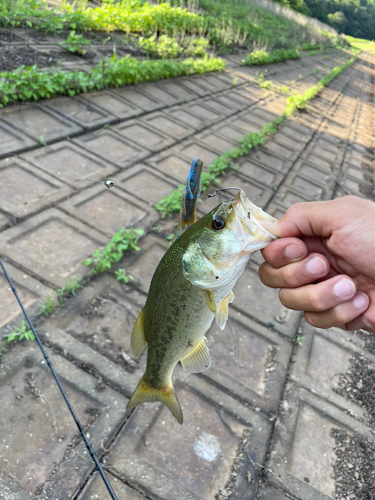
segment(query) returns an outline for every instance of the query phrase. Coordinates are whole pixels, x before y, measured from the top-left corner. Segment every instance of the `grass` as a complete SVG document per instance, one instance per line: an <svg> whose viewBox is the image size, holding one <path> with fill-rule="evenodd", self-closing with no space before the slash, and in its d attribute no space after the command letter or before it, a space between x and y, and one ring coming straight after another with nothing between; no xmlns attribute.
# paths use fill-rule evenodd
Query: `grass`
<svg viewBox="0 0 375 500"><path fill-rule="evenodd" d="M36 66L28 67L23 66L12 72L1 73L0 88L0 107L14 102L47 99L59 94L72 96L84 92L89 92L109 87L134 84L143 81L149 81L207 72L206 71L219 71L225 69L225 62L219 58L207 57L195 60L190 58L181 61L167 60L147 60L139 61L129 56L121 59L115 55L109 59L105 59L98 63L92 70L87 72L79 71L72 72L68 71L62 71L50 72L39 70Z"/></svg>
<svg viewBox="0 0 375 500"><path fill-rule="evenodd" d="M113 263L119 262L123 256L125 252L133 250L137 251L141 250L137 245L139 239L144 233L144 229L127 228L129 229L122 228L113 236L109 244L103 249L98 249L94 252L92 257L84 261L83 265L90 267L90 274L95 275L111 269Z"/></svg>
<svg viewBox="0 0 375 500"><path fill-rule="evenodd" d="M244 135L240 141L238 146L232 150L226 152L211 163L206 171L202 175L202 193L206 190L210 184L216 181L230 168L235 168L235 160L244 155L257 146L264 144L269 136L275 133L285 119L293 114L299 109L304 109L310 99L313 99L318 93L351 64L358 58L353 57L344 64L334 68L315 85L302 94L296 94L291 96L286 99L286 108L282 114L271 122L265 124L259 132L254 132ZM173 215L181 210L182 196L186 186L181 184L170 194L166 196L154 206L159 211L162 218Z"/></svg>
<svg viewBox="0 0 375 500"><path fill-rule="evenodd" d="M300 58L300 52L295 49L278 49L268 54L268 53L263 50L256 50L247 55L245 59L241 61L243 65L260 65L274 63L283 61L289 59L295 59Z"/></svg>
<svg viewBox="0 0 375 500"><path fill-rule="evenodd" d="M375 41L372 41L363 39L355 38L350 36L346 36L347 39L351 45L353 47L369 53L373 55L375 55Z"/></svg>

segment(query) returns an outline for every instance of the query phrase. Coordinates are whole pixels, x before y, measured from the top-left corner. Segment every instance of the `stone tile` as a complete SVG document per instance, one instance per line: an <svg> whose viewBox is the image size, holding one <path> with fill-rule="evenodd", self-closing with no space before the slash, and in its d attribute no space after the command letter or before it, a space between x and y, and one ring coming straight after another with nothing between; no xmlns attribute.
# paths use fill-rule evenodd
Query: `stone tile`
<svg viewBox="0 0 375 500"><path fill-rule="evenodd" d="M29 274L15 267L10 262L4 262L4 265L15 287L22 302L29 314L35 314L39 309L39 302L46 300L51 292L54 299L56 298L55 292L40 282L35 279ZM19 305L13 293L9 288L9 284L2 272L0 278L1 302L2 306L0 310L0 328L5 328L1 332L10 333L14 322L19 326L24 317Z"/></svg>
<svg viewBox="0 0 375 500"><path fill-rule="evenodd" d="M133 384L137 382L145 369L146 363L146 350L136 361L133 356L130 344L131 333L136 320L146 301L146 297L135 290L121 284L112 277L106 276L91 287L81 292L78 300L73 304L60 311L54 321L50 321L50 325L43 327L47 331L52 331L51 324L56 324L62 330L81 343L89 346L95 351L123 368L130 378L122 387L131 393ZM50 335L49 338L52 342L60 342L59 335ZM67 350L74 354L72 347ZM65 340L63 348L67 347Z"/></svg>
<svg viewBox="0 0 375 500"><path fill-rule="evenodd" d="M184 112L186 110L190 114L207 124L216 123L223 116L216 112L215 112L207 107L206 108L203 104L204 101L200 101L199 103L195 103L191 104L185 108L181 106L181 108Z"/></svg>
<svg viewBox="0 0 375 500"><path fill-rule="evenodd" d="M208 95L211 93L211 89L210 89L209 85L204 85L204 79L202 78L198 78L188 77L190 78L185 78L179 82L186 88L194 94L195 94L201 97Z"/></svg>
<svg viewBox="0 0 375 500"><path fill-rule="evenodd" d="M293 384L288 384L281 410L279 419L276 424L268 467L272 470L273 474L267 474L269 482L279 488L278 476L291 493L301 500L327 500L334 497L335 492L332 463L336 460L333 448L335 442L331 434L331 428L344 428L350 432L359 432L371 438L369 429L326 401L300 387Z"/></svg>
<svg viewBox="0 0 375 500"><path fill-rule="evenodd" d="M281 131L280 131L275 134L272 137L276 142L292 150L298 150L300 151L304 149L305 145L304 141L295 137L296 138L292 138L286 135Z"/></svg>
<svg viewBox="0 0 375 500"><path fill-rule="evenodd" d="M261 130L262 126L247 121L243 115L244 114L240 115L237 115L224 122L234 126L239 129L243 132L242 136L243 135L253 132L258 132Z"/></svg>
<svg viewBox="0 0 375 500"><path fill-rule="evenodd" d="M153 206L161 200L165 196L171 193L177 186L177 182L171 182L170 179L156 170L146 165L139 164L123 173L113 177L115 184L126 191L141 199L149 205ZM188 172L188 166L186 163L185 168Z"/></svg>
<svg viewBox="0 0 375 500"><path fill-rule="evenodd" d="M201 157L203 161L206 168L219 156L220 156L220 152L215 152L212 148L208 149L197 142L193 139L189 140L186 140L177 145L173 149L178 155L186 159L191 164L192 160L196 157Z"/></svg>
<svg viewBox="0 0 375 500"><path fill-rule="evenodd" d="M144 93L139 89L133 86L124 86L112 90L113 94L118 96L132 107L138 110L149 111L153 111L159 109L163 107L163 103L151 97Z"/></svg>
<svg viewBox="0 0 375 500"><path fill-rule="evenodd" d="M301 315L299 312L290 310L282 306L278 298L278 290L265 287L261 282L257 274L257 266L251 263L240 278L234 290L236 298L232 305L234 309L255 320L266 327L270 327L290 338L293 338L297 330Z"/></svg>
<svg viewBox="0 0 375 500"><path fill-rule="evenodd" d="M231 115L236 112L237 108L229 107L229 103L224 104L223 102L219 100L219 96L214 98L209 98L202 101L202 105L208 109L213 111L219 115L227 116Z"/></svg>
<svg viewBox="0 0 375 500"><path fill-rule="evenodd" d="M95 105L91 97L91 100L87 100L82 96L67 97L64 96L58 97L43 102L43 107L59 113L63 122L73 122L86 130L90 130L99 126L117 121L115 115ZM95 96L96 92L88 95Z"/></svg>
<svg viewBox="0 0 375 500"><path fill-rule="evenodd" d="M59 205L60 209L111 238L120 228L132 226L148 229L149 226L154 224L159 218L159 214L148 205L121 190L116 188L109 190L98 184L70 198L63 203Z"/></svg>
<svg viewBox="0 0 375 500"><path fill-rule="evenodd" d="M73 142L100 157L106 162L110 161L118 167L121 168L126 168L132 164L145 158L150 155L149 150L143 148L136 144L131 140L127 140L122 136L112 129L107 130L100 130L87 134L81 136L73 141Z"/></svg>
<svg viewBox="0 0 375 500"><path fill-rule="evenodd" d="M120 97L116 90L102 90L102 91L91 93L87 93L82 96L82 100L83 100L100 108L110 115L112 115L122 120L132 118L137 115L139 111L136 107L132 105Z"/></svg>
<svg viewBox="0 0 375 500"><path fill-rule="evenodd" d="M275 413L278 407L291 351L291 344L285 340L281 340L279 336L270 330L247 318L240 313L231 311L226 327L223 331L218 327L215 321L206 335L212 360L212 365L209 370L203 373L204 377L210 380L216 385L241 400L248 402L251 406L260 408L267 413Z"/></svg>
<svg viewBox="0 0 375 500"><path fill-rule="evenodd" d="M239 141L243 138L244 134L244 133L241 129L236 126L232 125L227 122L223 122L215 126L210 129L222 137L229 139L234 143L237 145Z"/></svg>
<svg viewBox="0 0 375 500"><path fill-rule="evenodd" d="M208 130L195 135L194 140L196 140L215 151L220 155L227 151L230 151L237 147L238 143L225 139L220 136L215 134L212 130Z"/></svg>
<svg viewBox="0 0 375 500"><path fill-rule="evenodd" d="M179 78L175 79L169 79L163 80L158 82L158 84L162 90L166 91L173 95L177 98L179 102L186 102L197 97L195 92L189 90L181 84Z"/></svg>
<svg viewBox="0 0 375 500"><path fill-rule="evenodd" d="M229 85L217 75L211 74L205 74L200 78L202 78L204 83L210 87L212 93L212 91L217 92L226 89Z"/></svg>
<svg viewBox="0 0 375 500"><path fill-rule="evenodd" d="M21 156L21 157L42 170L48 173L72 187L78 189L94 184L96 180L104 179L109 175L117 171L115 167L100 159L86 150L69 141L64 141L56 144L27 153Z"/></svg>
<svg viewBox="0 0 375 500"><path fill-rule="evenodd" d="M371 362L375 362L375 356L370 353L364 352L363 346L356 344L352 333L345 332L337 328L332 328L328 330L315 329L304 320L299 334L304 338L295 353L295 362L292 367L291 376L292 380L321 397L331 402L353 416L367 422L368 420L365 409L355 404L355 402L341 396L338 392L340 375L346 372L350 366L350 359L354 356L365 356Z"/></svg>
<svg viewBox="0 0 375 500"><path fill-rule="evenodd" d="M184 412L185 423L180 427L166 408L154 403L142 405L136 409L108 456L108 463L117 476L138 486L152 495L165 500L175 499L177 494L179 500L196 500L200 499L213 500L220 487L224 487L229 478L232 465L238 449L238 442L224 425L215 407L219 404L222 416L237 436L246 436L245 448L257 463L261 463L265 456L265 446L270 430L270 422L261 415L248 409L243 405L202 379L195 376L182 379L183 375L181 370L177 370L181 375L174 385ZM246 482L248 466L244 463L238 470L233 482L233 490L238 493L235 498L252 498L254 493L254 485ZM133 459L128 460L129 454Z"/></svg>
<svg viewBox="0 0 375 500"><path fill-rule="evenodd" d="M63 122L60 115L36 104L23 104L21 105L7 107L0 110L0 119L30 136L40 144L43 139L48 145L48 142L73 136L82 131L82 128L75 124L67 121Z"/></svg>
<svg viewBox="0 0 375 500"><path fill-rule="evenodd" d="M269 169L264 166L261 166L254 162L249 160L247 157L242 157L236 163L239 168L237 172L244 176L254 180L269 187L277 187L285 176L280 172Z"/></svg>
<svg viewBox="0 0 375 500"><path fill-rule="evenodd" d="M143 94L151 98L152 100L163 103L165 105L169 106L175 104L178 100L178 98L168 92L164 91L158 84L157 82L150 82L148 83L144 83L138 84L138 89L142 91L142 95Z"/></svg>
<svg viewBox="0 0 375 500"><path fill-rule="evenodd" d="M175 120L187 127L192 134L196 130L200 130L206 127L206 123L205 123L204 119L198 118L196 114L189 113L188 109L184 109L181 105L164 111L167 116L171 116Z"/></svg>
<svg viewBox="0 0 375 500"><path fill-rule="evenodd" d="M287 209L292 205L296 203L310 201L317 201L312 196L308 196L303 194L299 191L293 189L288 186L282 185L278 190L275 197L274 201L278 204Z"/></svg>
<svg viewBox="0 0 375 500"><path fill-rule="evenodd" d="M219 95L215 100L217 102L225 106L234 113L237 110L241 110L245 107L243 102L240 102L236 100L233 96L233 91L231 94L227 93ZM253 103L248 102L247 105L248 106ZM238 94L237 95L238 98L241 99Z"/></svg>
<svg viewBox="0 0 375 500"><path fill-rule="evenodd" d="M108 238L96 231L58 210L51 208L14 227L0 233L0 252L15 264L25 269L42 280L57 287L62 286L73 277L78 278L87 273L87 269L81 263L99 247L108 243Z"/></svg>
<svg viewBox="0 0 375 500"><path fill-rule="evenodd" d="M329 199L332 193L333 187L323 183L319 183L310 179L306 179L303 175L293 173L289 174L286 180L285 186L289 186L292 190L300 193L306 197L310 199L316 200L323 199Z"/></svg>
<svg viewBox="0 0 375 500"><path fill-rule="evenodd" d="M25 346L17 345L7 356L6 364L0 376L0 381L3 405L1 412L2 428L6 437L1 443L0 452L2 456L2 470L10 478L17 493L14 498L23 498L26 492L43 500L49 500L53 498L70 498L81 484L82 477L90 472L92 465L82 440L77 438L77 428L45 362L40 363L41 355L36 343L30 343ZM107 445L123 418L126 398L108 387L104 391L98 392L96 379L53 353L48 352L72 404L88 434L95 450L98 451L100 444Z"/></svg>
<svg viewBox="0 0 375 500"><path fill-rule="evenodd" d="M187 160L183 158L173 149L169 149L160 154L154 156L147 160L147 164L158 170L161 173L171 177L171 179L180 183L185 183L190 170L190 166L192 161L195 156L189 157ZM196 156L199 156L198 152Z"/></svg>
<svg viewBox="0 0 375 500"><path fill-rule="evenodd" d="M331 162L321 158L317 156L310 151L306 151L301 154L304 159L305 157L308 162L314 166L316 166L319 168L330 169L333 171L335 167L334 163Z"/></svg>
<svg viewBox="0 0 375 500"><path fill-rule="evenodd" d="M248 92L244 91L243 88L237 88L239 89L232 90L225 94L229 98L234 100L239 103L242 104L242 108L247 107L253 104L257 100Z"/></svg>
<svg viewBox="0 0 375 500"><path fill-rule="evenodd" d="M10 224L10 219L4 215L2 214L0 214L0 231L2 231L7 228Z"/></svg>
<svg viewBox="0 0 375 500"><path fill-rule="evenodd" d="M104 499L108 497L109 493L101 477L98 472L95 472L90 480L78 498L80 500L94 500L103 498ZM106 476L110 483L118 500L145 500L144 496L122 482L106 470Z"/></svg>
<svg viewBox="0 0 375 500"><path fill-rule="evenodd" d="M160 130L165 134L173 138L174 140L179 139L183 139L191 135L192 131L191 126L184 126L180 121L172 119L170 115L165 114L161 112L157 112L155 113L149 114L142 119L141 121L149 126L155 130Z"/></svg>
<svg viewBox="0 0 375 500"><path fill-rule="evenodd" d="M0 150L0 158L7 156L9 154L13 154L20 153L39 144L39 141L36 141L30 137L29 137L20 131L3 122L0 122L0 133L1 137Z"/></svg>
<svg viewBox="0 0 375 500"><path fill-rule="evenodd" d="M335 176L331 170L332 169L319 168L310 164L306 161L302 159L297 161L293 166L293 172L295 172L302 176L305 179L309 179L314 181L320 184L327 184L332 185L333 182L335 182Z"/></svg>
<svg viewBox="0 0 375 500"><path fill-rule="evenodd" d="M139 120L130 120L113 127L113 130L129 140L143 147L155 152L173 144L175 140L169 137L159 130L156 132L153 127L140 122Z"/></svg>
<svg viewBox="0 0 375 500"><path fill-rule="evenodd" d="M137 256L138 257L132 265L127 268L127 272L140 280L140 288L143 292L148 293L152 277L160 261L168 249L169 247L167 242L153 236L149 235L142 240L142 249Z"/></svg>
<svg viewBox="0 0 375 500"><path fill-rule="evenodd" d="M282 145L272 139L268 139L264 145L263 148L276 156L287 159L291 161L294 161L299 155L299 151L295 151L295 150L288 147Z"/></svg>
<svg viewBox="0 0 375 500"><path fill-rule="evenodd" d="M31 165L17 157L11 157L0 162L0 175L1 179L0 190L0 208L17 219L21 219L48 207L66 197L72 192L67 186L49 175L31 166Z"/></svg>
<svg viewBox="0 0 375 500"><path fill-rule="evenodd" d="M276 489L270 486L266 486L265 488L260 490L258 494L257 500L286 500L290 499L290 496L288 491L285 492L285 496L279 489L281 485L282 484L278 484L278 489Z"/></svg>

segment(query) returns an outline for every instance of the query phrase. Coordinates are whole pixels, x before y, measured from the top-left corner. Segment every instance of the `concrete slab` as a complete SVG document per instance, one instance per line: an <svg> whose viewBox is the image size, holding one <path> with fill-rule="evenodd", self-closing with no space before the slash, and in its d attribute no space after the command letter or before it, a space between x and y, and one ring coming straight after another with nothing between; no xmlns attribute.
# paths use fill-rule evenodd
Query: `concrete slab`
<svg viewBox="0 0 375 500"><path fill-rule="evenodd" d="M6 157L7 155L12 154L20 153L26 150L36 146L39 144L39 141L33 139L24 133L17 129L9 125L4 122L0 122L1 143L0 146L0 158Z"/></svg>
<svg viewBox="0 0 375 500"><path fill-rule="evenodd" d="M0 209L19 220L21 220L42 210L48 208L53 204L65 198L72 193L72 189L48 174L41 171L32 166L20 158L12 157L14 158L7 158L0 162L0 175L2 181L0 185Z"/></svg>
<svg viewBox="0 0 375 500"><path fill-rule="evenodd" d="M121 190L116 188L109 190L102 185L98 184L70 198L63 203L59 205L60 209L110 238L121 228L133 226L139 228L147 229L153 226L159 218L159 214L148 205Z"/></svg>
<svg viewBox="0 0 375 500"><path fill-rule="evenodd" d="M126 168L138 161L142 160L150 155L150 151L134 143L134 141L126 139L116 131L114 127L110 129L100 130L81 136L73 141L73 142L102 159L103 164L109 162L115 165L119 168Z"/></svg>
<svg viewBox="0 0 375 500"><path fill-rule="evenodd" d="M113 130L122 136L134 143L151 151L156 152L173 144L176 140L169 137L159 130L156 132L153 127L140 122L137 120L130 120L113 127Z"/></svg>
<svg viewBox="0 0 375 500"><path fill-rule="evenodd" d="M71 141L62 141L57 144L26 153L20 157L47 173L64 182L75 189L80 189L94 184L98 180L106 180L107 176L119 170L116 167L77 145Z"/></svg>
<svg viewBox="0 0 375 500"><path fill-rule="evenodd" d="M54 208L51 208L16 226L0 233L0 253L18 266L24 269L41 280L56 287L61 287L73 277L79 278L88 273L86 268L82 265L82 261L92 254L94 250L108 243L108 238L92 228Z"/></svg>

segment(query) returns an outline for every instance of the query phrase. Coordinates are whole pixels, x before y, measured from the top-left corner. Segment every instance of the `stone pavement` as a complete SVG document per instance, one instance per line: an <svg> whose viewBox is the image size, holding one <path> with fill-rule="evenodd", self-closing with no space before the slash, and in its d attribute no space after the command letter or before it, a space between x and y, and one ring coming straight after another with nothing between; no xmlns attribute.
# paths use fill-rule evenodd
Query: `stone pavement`
<svg viewBox="0 0 375 500"><path fill-rule="evenodd" d="M29 313L36 313L39 303L71 279L84 277L88 270L80 263L108 241L119 228L132 224L148 232L140 241L141 251L127 255L115 268L124 267L137 279L135 287L119 284L110 273L93 280L48 319L38 324L44 343L119 499L246 500L357 498L340 494L340 478L335 475L335 441L331 429L342 429L373 441L374 428L369 409L357 399L345 397L340 380L358 357L371 365L375 360L370 340L361 333L317 330L305 324L299 314L281 307L275 290L264 288L256 274L262 256L255 254L236 288L228 325L223 332L213 325L207 336L213 364L205 374L187 376L177 367L174 382L186 421L180 427L166 409L155 403L142 405L128 416L124 409L145 367L145 352L136 360L131 357L130 336L135 317L143 306L154 269L169 245L164 237L175 230L176 219L161 221L153 205L186 179L191 159L200 155L207 166L245 134L257 130L284 111L285 95L259 88L256 75L265 68L240 67L241 56L230 56L226 72L148 83L73 97L59 97L48 101L9 107L0 111L0 253ZM273 138L238 161L239 168L226 174L219 186L242 186L251 200L279 218L293 202L328 199L349 193L375 200L374 181L374 58L364 53L299 114L285 122ZM19 343L0 359L1 428L0 455L0 499L88 500L109 498L35 343ZM269 65L267 79L301 93L347 58L341 51L330 50L331 58L304 55L303 59ZM0 326L4 335L23 319L2 274L0 278ZM205 198L198 208L201 216L220 201ZM96 181L111 178L117 187L110 191Z"/></svg>

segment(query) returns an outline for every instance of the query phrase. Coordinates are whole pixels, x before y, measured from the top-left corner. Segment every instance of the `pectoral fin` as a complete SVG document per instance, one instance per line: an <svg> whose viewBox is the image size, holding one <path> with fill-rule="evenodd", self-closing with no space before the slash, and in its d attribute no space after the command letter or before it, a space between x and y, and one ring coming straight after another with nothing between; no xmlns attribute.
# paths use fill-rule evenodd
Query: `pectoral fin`
<svg viewBox="0 0 375 500"><path fill-rule="evenodd" d="M207 305L210 309L212 312L216 314L216 306L214 301L212 297L212 294L210 290L206 290L205 296Z"/></svg>
<svg viewBox="0 0 375 500"><path fill-rule="evenodd" d="M145 338L144 329L144 325L145 307L144 307L138 317L133 328L131 335L131 346L134 356L137 357L141 354L145 347L147 342Z"/></svg>
<svg viewBox="0 0 375 500"><path fill-rule="evenodd" d="M209 351L204 339L202 339L190 353L182 359L181 358L181 363L186 373L197 373L202 372L208 369L211 365L212 361L210 356Z"/></svg>
<svg viewBox="0 0 375 500"><path fill-rule="evenodd" d="M222 331L223 330L226 324L226 322L228 318L228 306L229 296L222 301L217 310L216 315L216 322Z"/></svg>

